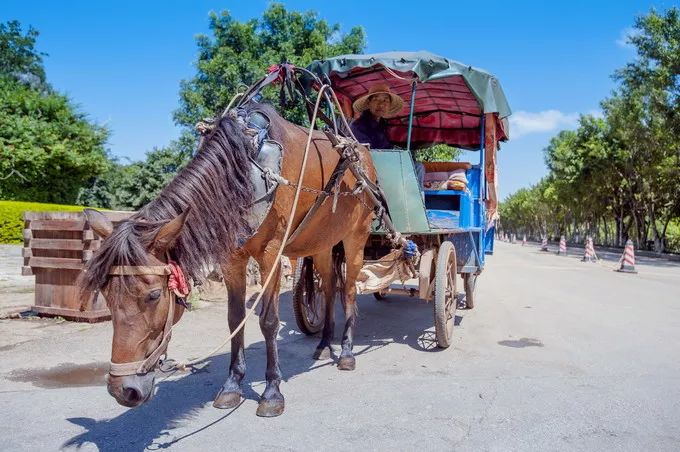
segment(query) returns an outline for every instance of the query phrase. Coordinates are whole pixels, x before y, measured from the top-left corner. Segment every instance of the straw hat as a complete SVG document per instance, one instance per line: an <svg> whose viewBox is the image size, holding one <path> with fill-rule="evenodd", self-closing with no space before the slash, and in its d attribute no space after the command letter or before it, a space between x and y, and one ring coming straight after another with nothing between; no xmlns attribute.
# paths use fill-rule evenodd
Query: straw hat
<svg viewBox="0 0 680 452"><path fill-rule="evenodd" d="M370 96L378 94L386 94L390 96L390 107L386 115L387 116L391 116L397 113L402 109L404 102L401 97L391 92L388 83L376 83L370 87L368 93L358 99L352 104L355 111L360 113L368 109L368 103Z"/></svg>

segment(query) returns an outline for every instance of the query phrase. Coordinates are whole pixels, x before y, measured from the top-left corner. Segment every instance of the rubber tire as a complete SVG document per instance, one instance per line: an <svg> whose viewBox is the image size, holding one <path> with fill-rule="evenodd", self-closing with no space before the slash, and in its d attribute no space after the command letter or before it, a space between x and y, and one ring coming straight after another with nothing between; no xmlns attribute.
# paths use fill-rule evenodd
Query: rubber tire
<svg viewBox="0 0 680 452"><path fill-rule="evenodd" d="M318 324L311 323L306 314L310 294L308 294L306 289L308 274L304 269L304 265L313 265L311 258L306 258L302 259L298 259L294 278L293 297L293 307L296 323L301 332L307 335L313 335L322 330L324 322L324 314L320 315ZM315 284L315 290L313 296L317 296L318 285ZM309 259L309 263L305 264L305 259ZM323 299L321 304L323 307Z"/></svg>
<svg viewBox="0 0 680 452"><path fill-rule="evenodd" d="M467 309L473 309L475 305L475 297L476 281L479 275L468 273L463 276L464 287L465 293L465 303Z"/></svg>
<svg viewBox="0 0 680 452"><path fill-rule="evenodd" d="M437 344L438 348L448 348L452 342L453 332L455 321L455 314L457 305L456 294L456 285L457 265L455 248L452 242L448 241L444 241L440 246L437 254L436 263L434 297L434 311L435 329ZM451 285L451 294L452 300L447 300L446 294L448 285ZM447 303L449 307L449 312L447 312Z"/></svg>

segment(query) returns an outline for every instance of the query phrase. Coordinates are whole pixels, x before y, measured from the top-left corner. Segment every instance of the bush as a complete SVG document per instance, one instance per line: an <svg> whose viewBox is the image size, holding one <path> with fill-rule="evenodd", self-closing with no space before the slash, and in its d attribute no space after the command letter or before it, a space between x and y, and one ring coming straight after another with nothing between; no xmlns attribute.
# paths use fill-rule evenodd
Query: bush
<svg viewBox="0 0 680 452"><path fill-rule="evenodd" d="M82 211L84 207L80 206L64 205L14 201L0 201L0 243L14 243L19 244L23 243L23 231L24 227L23 214L24 211Z"/></svg>

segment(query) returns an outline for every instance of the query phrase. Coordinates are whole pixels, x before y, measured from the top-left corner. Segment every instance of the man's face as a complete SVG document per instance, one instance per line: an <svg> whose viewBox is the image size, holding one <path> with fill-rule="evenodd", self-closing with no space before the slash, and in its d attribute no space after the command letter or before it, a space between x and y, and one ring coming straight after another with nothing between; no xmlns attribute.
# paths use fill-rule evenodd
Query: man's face
<svg viewBox="0 0 680 452"><path fill-rule="evenodd" d="M370 97L368 101L368 108L371 114L378 119L379 119L385 116L389 110L391 106L391 97L387 94L382 93L380 94L375 94Z"/></svg>

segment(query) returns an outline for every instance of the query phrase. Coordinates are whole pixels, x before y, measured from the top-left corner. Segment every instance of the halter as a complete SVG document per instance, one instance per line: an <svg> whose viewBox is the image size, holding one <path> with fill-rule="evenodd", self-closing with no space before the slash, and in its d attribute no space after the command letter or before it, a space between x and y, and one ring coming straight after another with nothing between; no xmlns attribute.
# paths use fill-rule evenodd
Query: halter
<svg viewBox="0 0 680 452"><path fill-rule="evenodd" d="M182 270L177 263L169 259L167 265L159 266L112 266L108 275L117 276L156 275L169 277L168 284L165 290L170 290L170 303L161 341L154 351L144 360L124 363L115 363L111 361L109 375L114 376L143 375L155 369L161 358L166 352L171 336L176 303L187 305L177 299L183 299L190 291Z"/></svg>

